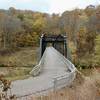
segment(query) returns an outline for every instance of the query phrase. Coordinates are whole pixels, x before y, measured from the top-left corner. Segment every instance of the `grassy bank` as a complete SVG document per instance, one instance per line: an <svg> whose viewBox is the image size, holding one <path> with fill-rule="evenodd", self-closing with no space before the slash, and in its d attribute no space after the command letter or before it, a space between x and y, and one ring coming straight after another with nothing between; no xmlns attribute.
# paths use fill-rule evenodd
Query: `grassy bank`
<svg viewBox="0 0 100 100"><path fill-rule="evenodd" d="M0 73L4 75L5 79L9 80L13 81L11 80L16 80L28 78L29 77L29 73L32 69L32 67L8 67L10 68L4 67L0 67Z"/></svg>
<svg viewBox="0 0 100 100"><path fill-rule="evenodd" d="M28 48L20 48L20 50L13 52L8 53L10 54L0 55L0 62L1 68L3 64L6 68L6 66L11 67L13 67L11 66L15 67L30 66L38 64L37 63L38 58L39 54L38 56L39 52L38 54L39 50L39 49L35 47L36 48L30 47L26 47Z"/></svg>
<svg viewBox="0 0 100 100"><path fill-rule="evenodd" d="M3 55L0 55L0 74L3 74L6 79L11 80L23 79L29 77L29 73L36 64L37 64L38 56L39 52L38 54L38 48L34 47L36 48L30 47L26 47L28 48L21 48L20 50L13 52L8 53Z"/></svg>

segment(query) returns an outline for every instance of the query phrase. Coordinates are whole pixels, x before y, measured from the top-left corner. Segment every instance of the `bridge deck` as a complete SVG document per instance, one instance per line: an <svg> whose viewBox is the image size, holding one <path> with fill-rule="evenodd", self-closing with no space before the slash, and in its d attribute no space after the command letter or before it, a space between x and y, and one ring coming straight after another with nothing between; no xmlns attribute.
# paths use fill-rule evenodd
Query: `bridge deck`
<svg viewBox="0 0 100 100"><path fill-rule="evenodd" d="M31 77L27 79L21 80L19 80L12 82L12 93L18 96L26 95L29 94L34 93L38 91L45 90L51 88L55 87L54 86L53 78L54 79L56 77L60 77L64 75L66 75L70 73L71 73L72 70L74 70L74 68L73 64L70 63L69 61L66 63L67 60L65 60L66 58L64 57L57 51L52 47L48 47L45 51L43 56L41 60L41 62L39 66L41 67L41 71L39 75L35 77ZM70 68L72 67L73 65L73 69ZM30 73L34 73L33 71ZM70 65L71 67L69 67Z"/></svg>

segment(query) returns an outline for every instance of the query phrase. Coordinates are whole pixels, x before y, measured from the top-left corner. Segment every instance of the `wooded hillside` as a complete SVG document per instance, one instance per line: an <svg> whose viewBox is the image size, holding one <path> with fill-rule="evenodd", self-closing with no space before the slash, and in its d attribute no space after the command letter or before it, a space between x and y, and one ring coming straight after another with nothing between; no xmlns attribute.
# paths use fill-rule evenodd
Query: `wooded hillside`
<svg viewBox="0 0 100 100"><path fill-rule="evenodd" d="M28 10L19 10L12 7L7 10L0 10L0 54L5 51L7 50L11 50L15 48L24 47L28 47L30 46L35 47L39 46L39 37L40 37L42 33L49 34L63 34L68 36L69 46L70 47L73 60L73 63L74 61L76 65L85 66L99 66L100 62L100 52L99 54L100 45L100 6L94 7L96 6L90 5L84 9L75 9L71 11L66 11L60 15L58 14L53 14L51 15L46 13L36 12Z"/></svg>

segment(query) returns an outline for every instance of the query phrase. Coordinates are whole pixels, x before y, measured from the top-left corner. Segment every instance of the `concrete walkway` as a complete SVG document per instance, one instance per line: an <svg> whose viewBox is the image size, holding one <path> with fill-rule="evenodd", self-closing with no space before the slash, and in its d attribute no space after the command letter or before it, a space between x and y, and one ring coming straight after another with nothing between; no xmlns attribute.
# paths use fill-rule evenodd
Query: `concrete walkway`
<svg viewBox="0 0 100 100"><path fill-rule="evenodd" d="M11 89L13 94L15 94L17 96L21 96L26 95L37 92L38 91L45 90L49 88L53 88L54 87L54 83L53 80L56 76L57 77L61 76L65 74L69 74L71 71L70 66L69 68L68 64L65 63L65 58L57 51L52 47L48 47L45 51L43 61L42 61L44 66L40 66L43 68L41 68L41 72L38 76L34 77L31 77L27 79L21 80L19 80L12 82L12 87Z"/></svg>

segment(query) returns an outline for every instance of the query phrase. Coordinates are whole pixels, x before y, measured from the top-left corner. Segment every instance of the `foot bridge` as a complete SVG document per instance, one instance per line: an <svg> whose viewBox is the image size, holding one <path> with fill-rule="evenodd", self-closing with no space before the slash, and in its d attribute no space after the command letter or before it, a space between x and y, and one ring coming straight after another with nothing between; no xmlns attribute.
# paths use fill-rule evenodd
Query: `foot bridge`
<svg viewBox="0 0 100 100"><path fill-rule="evenodd" d="M50 38L42 37L41 40L41 58L39 64L34 67L30 73L31 75L32 76L27 79L21 80L19 80L12 82L12 86L11 89L12 93L16 95L18 97L22 97L35 94L43 94L49 92L47 91L52 91L58 89L59 89L66 86L71 84L75 77L76 68L75 67L67 58L66 47L65 39L58 36L61 38L56 38L56 40L52 38L53 39L52 42ZM58 43L58 42L63 44L62 49L63 47L63 55L61 51L59 52L58 49L54 49L59 47L54 43ZM50 42L52 43L52 47L50 43L49 47L48 48L46 42ZM59 49L61 50L61 48Z"/></svg>

